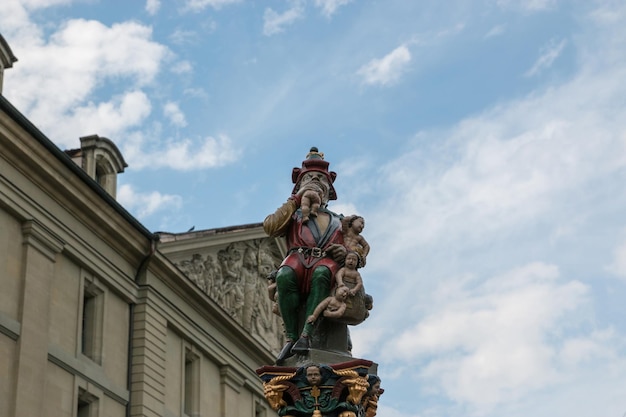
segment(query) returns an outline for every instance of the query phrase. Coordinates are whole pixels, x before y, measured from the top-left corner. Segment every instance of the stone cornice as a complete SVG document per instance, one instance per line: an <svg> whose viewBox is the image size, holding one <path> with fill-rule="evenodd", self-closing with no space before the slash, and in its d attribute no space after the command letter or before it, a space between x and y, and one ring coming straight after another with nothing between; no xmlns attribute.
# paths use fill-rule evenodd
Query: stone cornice
<svg viewBox="0 0 626 417"><path fill-rule="evenodd" d="M37 249L44 255L54 262L56 258L56 255L62 251L65 245L64 241L35 220L28 220L23 223L22 230L24 239L23 243L31 246Z"/></svg>
<svg viewBox="0 0 626 417"><path fill-rule="evenodd" d="M232 367L228 365L223 365L220 369L221 383L226 385L230 387L238 393L239 393L241 388L245 385L246 379L238 372Z"/></svg>

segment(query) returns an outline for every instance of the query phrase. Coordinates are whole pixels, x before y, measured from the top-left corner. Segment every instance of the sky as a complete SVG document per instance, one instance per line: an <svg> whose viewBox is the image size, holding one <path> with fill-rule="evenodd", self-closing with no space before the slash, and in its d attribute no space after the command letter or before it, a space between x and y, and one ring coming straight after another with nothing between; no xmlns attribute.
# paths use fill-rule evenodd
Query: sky
<svg viewBox="0 0 626 417"><path fill-rule="evenodd" d="M335 186L339 198L329 206L338 213L363 215L367 224L363 234L373 249L361 274L367 291L374 296L374 309L366 322L352 329L355 356L377 361L384 391L379 403L378 417L507 416L623 417L626 411L626 2L606 0L382 0L146 0L1 0L0 31L19 60L5 73L4 95L62 149L79 148L79 137L97 134L117 143L129 166L118 178L118 200L151 231L184 232L260 222L286 200L292 190L291 169L300 165L311 145L319 148L338 175Z"/></svg>

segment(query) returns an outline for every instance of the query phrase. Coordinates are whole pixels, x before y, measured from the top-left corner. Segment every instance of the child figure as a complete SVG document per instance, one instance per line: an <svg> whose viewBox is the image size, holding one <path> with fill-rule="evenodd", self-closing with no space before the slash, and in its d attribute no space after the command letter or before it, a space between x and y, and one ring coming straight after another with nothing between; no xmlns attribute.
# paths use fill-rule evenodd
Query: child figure
<svg viewBox="0 0 626 417"><path fill-rule="evenodd" d="M356 252L360 258L357 267L361 267L365 266L367 254L368 256L370 249L369 244L361 234L365 225L363 216L353 215L344 218L342 221L342 229L344 240L344 244L348 249Z"/></svg>
<svg viewBox="0 0 626 417"><path fill-rule="evenodd" d="M350 296L355 296L363 287L363 282L360 274L357 269L359 262L359 256L354 250L347 253L345 260L345 266L339 269L335 275L336 283L339 288L343 287L348 288Z"/></svg>
<svg viewBox="0 0 626 417"><path fill-rule="evenodd" d="M319 315L323 313L323 316L329 318L338 318L342 317L346 310L347 306L345 300L348 294L348 288L344 286L342 287L337 287L334 296L330 296L325 299L317 306L312 315L307 318L307 322L312 324L316 321Z"/></svg>
<svg viewBox="0 0 626 417"><path fill-rule="evenodd" d="M307 185L307 189L302 195L300 206L302 213L302 220L304 223L308 222L310 216L316 217L317 215L325 194L325 190L322 188L322 184L311 183Z"/></svg>

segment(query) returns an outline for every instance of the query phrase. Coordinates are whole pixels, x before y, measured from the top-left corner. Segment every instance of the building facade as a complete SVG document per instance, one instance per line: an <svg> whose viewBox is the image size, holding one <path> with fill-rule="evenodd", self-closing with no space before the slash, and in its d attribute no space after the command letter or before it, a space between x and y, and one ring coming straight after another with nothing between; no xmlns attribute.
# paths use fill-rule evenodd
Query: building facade
<svg viewBox="0 0 626 417"><path fill-rule="evenodd" d="M81 138L81 149L62 152L0 94L0 416L30 417L35 416L73 417L172 416L258 417L275 415L264 400L263 389L254 369L272 363L283 340L279 320L272 312L265 276L279 264L285 251L280 241L266 238L259 224L181 234L155 234L145 228L115 200L116 176L127 166L115 146L109 139L92 136ZM2 62L14 62L9 53ZM1 52L6 55L9 46L4 45Z"/></svg>

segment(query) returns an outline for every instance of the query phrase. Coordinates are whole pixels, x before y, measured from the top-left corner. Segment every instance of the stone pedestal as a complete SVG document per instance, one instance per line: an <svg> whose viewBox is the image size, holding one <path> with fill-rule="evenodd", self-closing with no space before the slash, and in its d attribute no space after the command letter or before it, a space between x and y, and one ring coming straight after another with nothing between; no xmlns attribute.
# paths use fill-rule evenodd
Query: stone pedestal
<svg viewBox="0 0 626 417"><path fill-rule="evenodd" d="M348 354L335 352L311 348L307 355L300 355L298 354L284 360L281 367L290 368L298 368L312 363L317 364L340 364L352 362L366 363L370 363L366 374L377 374L378 364L364 359L354 358Z"/></svg>
<svg viewBox="0 0 626 417"><path fill-rule="evenodd" d="M331 352L350 357L351 346L349 330L347 325L343 323L322 318L319 322L311 338L311 347L315 349L325 350Z"/></svg>
<svg viewBox="0 0 626 417"><path fill-rule="evenodd" d="M311 363L299 367L287 366L264 366L256 371L263 382L266 399L272 408L282 416L321 417L352 417L361 416L372 417L376 415L377 404L380 393L380 379L369 373L374 365L372 361L361 359L354 359L349 361L335 364ZM326 352L312 351L308 359L319 357L325 357ZM311 376L317 374L317 379Z"/></svg>

